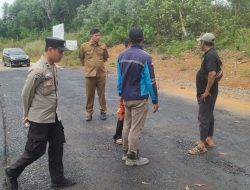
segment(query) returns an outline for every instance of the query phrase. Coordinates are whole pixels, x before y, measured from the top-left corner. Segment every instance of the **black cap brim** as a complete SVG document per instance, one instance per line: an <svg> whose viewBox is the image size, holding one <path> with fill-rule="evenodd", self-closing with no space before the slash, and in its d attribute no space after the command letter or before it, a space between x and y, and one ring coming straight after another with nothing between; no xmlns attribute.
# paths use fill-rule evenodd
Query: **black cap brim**
<svg viewBox="0 0 250 190"><path fill-rule="evenodd" d="M63 51L70 51L68 48L64 47L56 47L59 49Z"/></svg>

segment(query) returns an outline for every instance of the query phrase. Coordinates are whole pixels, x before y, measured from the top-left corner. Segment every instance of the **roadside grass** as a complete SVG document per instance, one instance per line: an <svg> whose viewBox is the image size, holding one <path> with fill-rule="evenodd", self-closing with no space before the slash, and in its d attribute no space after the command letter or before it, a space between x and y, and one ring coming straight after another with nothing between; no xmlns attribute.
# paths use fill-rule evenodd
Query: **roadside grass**
<svg viewBox="0 0 250 190"><path fill-rule="evenodd" d="M73 50L75 51L68 51L64 52L64 57L63 57L61 62L60 65L66 67L79 67L81 66L78 56L78 50Z"/></svg>
<svg viewBox="0 0 250 190"><path fill-rule="evenodd" d="M246 69L240 72L242 73L240 75L241 77L250 78L250 68L249 68L247 69Z"/></svg>
<svg viewBox="0 0 250 190"><path fill-rule="evenodd" d="M31 62L36 62L40 57L43 53L44 52L44 48L45 44L43 40L34 40L36 41L31 41L24 44L23 43L23 48L28 55L30 56L31 60Z"/></svg>
<svg viewBox="0 0 250 190"><path fill-rule="evenodd" d="M13 43L13 40L9 40L1 38L0 39L0 51L2 52L3 49L7 47L12 47L13 46L12 41Z"/></svg>

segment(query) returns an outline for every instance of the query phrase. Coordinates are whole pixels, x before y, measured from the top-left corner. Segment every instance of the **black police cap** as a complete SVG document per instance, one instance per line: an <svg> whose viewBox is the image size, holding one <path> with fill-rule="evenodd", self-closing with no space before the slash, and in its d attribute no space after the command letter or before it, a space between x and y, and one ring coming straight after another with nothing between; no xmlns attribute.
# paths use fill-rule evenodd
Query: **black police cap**
<svg viewBox="0 0 250 190"><path fill-rule="evenodd" d="M66 41L62 39L54 37L46 37L45 41L46 43L46 47L58 48L59 49L63 51L68 51L69 49L65 47L66 43Z"/></svg>

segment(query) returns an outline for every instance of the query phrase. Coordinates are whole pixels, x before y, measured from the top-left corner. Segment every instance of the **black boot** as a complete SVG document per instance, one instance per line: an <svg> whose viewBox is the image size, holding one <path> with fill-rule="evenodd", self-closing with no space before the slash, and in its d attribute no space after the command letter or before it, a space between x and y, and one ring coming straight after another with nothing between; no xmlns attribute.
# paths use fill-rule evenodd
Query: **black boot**
<svg viewBox="0 0 250 190"><path fill-rule="evenodd" d="M57 181L52 181L51 183L51 187L65 187L74 185L77 183L75 181L68 179L64 177L63 178Z"/></svg>
<svg viewBox="0 0 250 190"><path fill-rule="evenodd" d="M8 169L7 167L5 170L5 174L6 180L5 178L6 182L7 188L9 190L18 190L18 184L17 177L13 177L9 174Z"/></svg>
<svg viewBox="0 0 250 190"><path fill-rule="evenodd" d="M106 112L101 112L100 115L100 119L102 120L106 120L107 118Z"/></svg>

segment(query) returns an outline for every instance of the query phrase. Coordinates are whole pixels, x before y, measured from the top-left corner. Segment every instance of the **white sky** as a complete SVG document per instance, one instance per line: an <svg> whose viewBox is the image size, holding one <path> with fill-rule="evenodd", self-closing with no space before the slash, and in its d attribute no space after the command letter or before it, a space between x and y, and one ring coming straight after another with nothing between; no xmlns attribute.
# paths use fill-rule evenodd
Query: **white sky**
<svg viewBox="0 0 250 190"><path fill-rule="evenodd" d="M0 0L0 17L2 17L3 11L3 9L2 8L4 3L7 2L9 4L13 3L15 0Z"/></svg>

